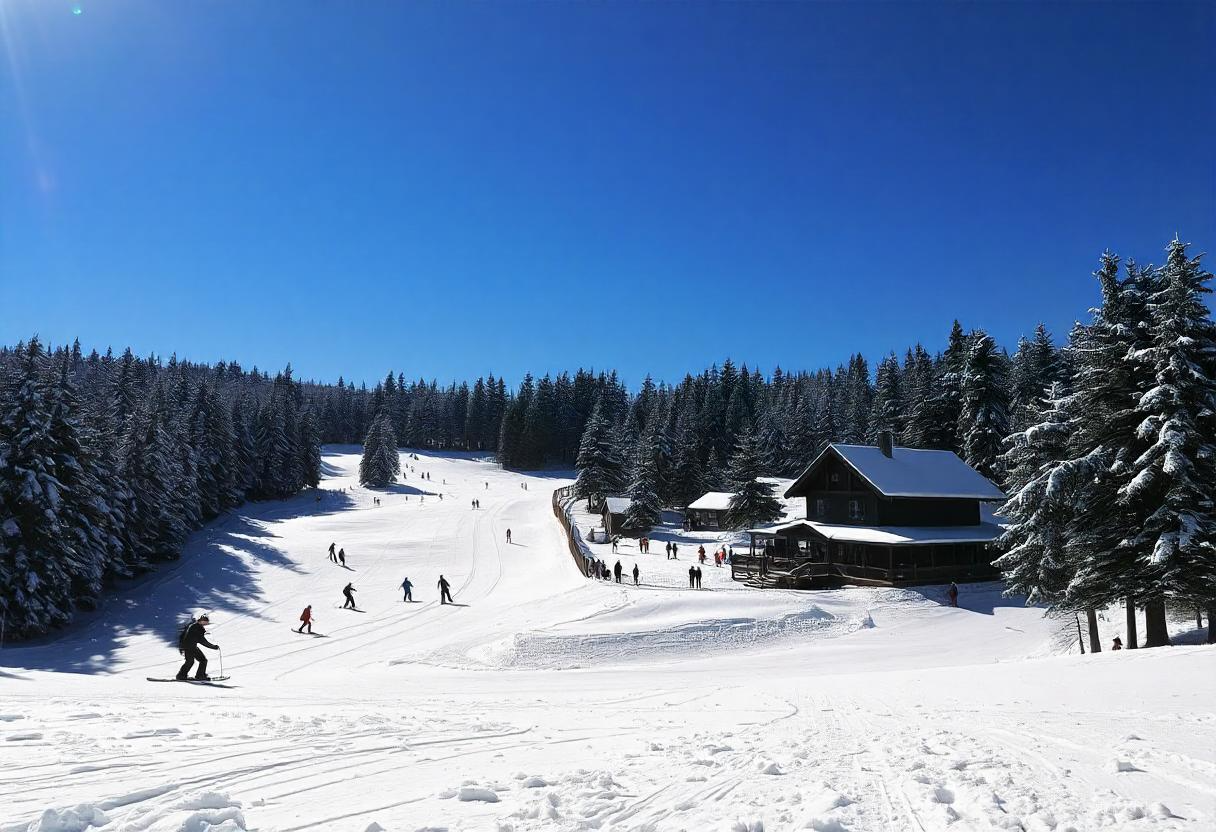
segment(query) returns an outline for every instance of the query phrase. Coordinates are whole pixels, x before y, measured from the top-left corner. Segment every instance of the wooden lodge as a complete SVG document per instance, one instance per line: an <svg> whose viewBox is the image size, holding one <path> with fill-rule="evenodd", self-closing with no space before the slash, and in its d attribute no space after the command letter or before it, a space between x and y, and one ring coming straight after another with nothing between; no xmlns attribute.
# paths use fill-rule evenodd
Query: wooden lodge
<svg viewBox="0 0 1216 832"><path fill-rule="evenodd" d="M751 541L750 553L732 558L732 577L765 585L807 587L847 583L893 585L988 579L996 576L989 544L1002 533L999 525L984 518L980 503L1005 499L1000 489L950 451L896 448L885 433L878 447L836 444L828 446L785 492L785 496L806 498L804 519L748 530Z"/></svg>
<svg viewBox="0 0 1216 832"><path fill-rule="evenodd" d="M730 501L734 495L729 492L708 492L687 506L685 516L690 530L715 530L727 528L727 517Z"/></svg>
<svg viewBox="0 0 1216 832"><path fill-rule="evenodd" d="M605 497L601 507L604 528L608 537L627 534L625 515L632 501L627 497Z"/></svg>

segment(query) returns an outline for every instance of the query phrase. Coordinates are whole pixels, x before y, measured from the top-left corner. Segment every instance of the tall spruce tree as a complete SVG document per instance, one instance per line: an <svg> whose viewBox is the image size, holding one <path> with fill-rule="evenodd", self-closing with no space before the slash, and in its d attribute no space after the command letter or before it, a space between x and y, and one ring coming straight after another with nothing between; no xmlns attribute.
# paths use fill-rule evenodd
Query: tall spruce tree
<svg viewBox="0 0 1216 832"><path fill-rule="evenodd" d="M744 427L730 461L729 480L733 493L729 503L727 518L729 525L735 528L745 528L774 521L782 516L782 504L773 494L773 485L760 479L765 474L763 450L750 427Z"/></svg>
<svg viewBox="0 0 1216 832"><path fill-rule="evenodd" d="M360 483L368 487L383 488L396 481L400 473L400 456L398 451L396 438L390 415L386 410L382 410L372 423L365 440L363 453L360 464Z"/></svg>
<svg viewBox="0 0 1216 832"><path fill-rule="evenodd" d="M1006 358L997 348L992 338L982 331L973 336L970 349L964 366L961 387L962 409L959 416L958 434L962 439L962 456L969 465L999 484L1004 482L1004 473L1000 458L1003 440L1010 432L1008 408L1008 374Z"/></svg>
<svg viewBox="0 0 1216 832"><path fill-rule="evenodd" d="M627 492L630 502L625 517L625 526L644 533L660 522L662 511L660 472L661 450L657 426L653 426L643 434L637 445L630 484Z"/></svg>

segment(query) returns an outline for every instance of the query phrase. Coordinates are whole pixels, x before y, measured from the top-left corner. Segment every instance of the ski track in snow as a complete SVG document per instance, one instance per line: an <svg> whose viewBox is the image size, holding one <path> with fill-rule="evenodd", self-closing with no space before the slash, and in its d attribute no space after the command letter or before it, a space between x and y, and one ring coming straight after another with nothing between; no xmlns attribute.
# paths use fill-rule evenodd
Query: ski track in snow
<svg viewBox="0 0 1216 832"><path fill-rule="evenodd" d="M350 506L334 512L306 495L283 504L250 505L195 535L181 565L131 589L130 598L46 644L0 651L0 832L319 830L488 830L495 832L602 830L769 832L776 830L1208 830L1216 828L1216 715L1206 699L1216 671L1216 652L1203 646L1082 656L1056 655L1060 624L1001 599L995 586L963 586L963 609L943 608L933 590L850 589L826 593L759 592L728 581L728 570L708 569L703 593L679 587L689 563L629 551L620 555L627 572L638 561L649 587L589 582L577 574L550 506L551 490L569 479L518 475L460 455L403 457L410 487L426 469L431 497L390 491L379 508L355 481L357 449L327 448L327 490L349 489ZM232 689L146 684L144 675L169 675L179 659L145 618L167 588L208 584L208 548L226 546L244 560L256 590L213 615L212 638L223 646ZM96 649L104 672L55 665L61 648L79 656ZM289 633L305 603L313 603L320 640ZM346 580L354 581L362 615L334 609ZM452 583L457 606L439 606L433 584L442 571ZM346 549L351 572L327 562L330 541ZM99 629L119 636L108 654L90 646ZM398 584L409 574L417 603L403 604ZM232 529L256 530L243 549ZM268 545L287 561L263 558Z"/></svg>

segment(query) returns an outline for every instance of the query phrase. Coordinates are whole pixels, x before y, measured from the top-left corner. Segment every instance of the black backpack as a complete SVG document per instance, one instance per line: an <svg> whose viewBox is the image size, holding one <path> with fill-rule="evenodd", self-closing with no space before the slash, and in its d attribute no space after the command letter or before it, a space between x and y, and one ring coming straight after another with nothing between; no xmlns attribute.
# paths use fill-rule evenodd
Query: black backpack
<svg viewBox="0 0 1216 832"><path fill-rule="evenodd" d="M182 628L179 634L178 644L179 652L184 652L186 645L186 637L190 629L195 622L191 620L182 627Z"/></svg>

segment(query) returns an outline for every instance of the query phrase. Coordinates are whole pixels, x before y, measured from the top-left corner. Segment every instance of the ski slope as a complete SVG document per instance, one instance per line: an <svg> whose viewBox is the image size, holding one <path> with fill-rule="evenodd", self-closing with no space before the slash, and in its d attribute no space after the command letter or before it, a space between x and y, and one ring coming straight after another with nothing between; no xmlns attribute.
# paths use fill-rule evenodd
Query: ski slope
<svg viewBox="0 0 1216 832"><path fill-rule="evenodd" d="M724 831L1216 829L1216 715L1210 701L1216 650L1201 646L1080 656L1067 654L1068 628L1001 596L994 585L963 586L960 610L942 606L940 588L803 593L752 590L729 581L729 570L705 566L705 590L685 588L697 535L682 542L680 562L624 546L615 557L642 571L641 587L589 581L576 572L549 499L568 477L511 473L468 455L402 454L407 479L385 493L357 486L358 448L329 447L321 496L247 506L195 535L180 563L157 572L72 630L45 643L0 649L0 831L12 830L356 830L720 830ZM211 612L210 638L221 646L226 687L148 683L176 672L176 621L190 609ZM304 604L313 604L315 636L293 633ZM456 605L440 606L435 585L440 572L451 582ZM360 611L340 610L345 582L353 582ZM346 550L348 570L327 560L331 541ZM416 603L403 603L399 586L409 576Z"/></svg>

